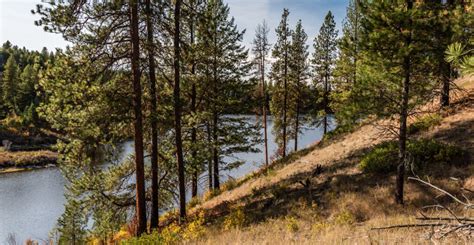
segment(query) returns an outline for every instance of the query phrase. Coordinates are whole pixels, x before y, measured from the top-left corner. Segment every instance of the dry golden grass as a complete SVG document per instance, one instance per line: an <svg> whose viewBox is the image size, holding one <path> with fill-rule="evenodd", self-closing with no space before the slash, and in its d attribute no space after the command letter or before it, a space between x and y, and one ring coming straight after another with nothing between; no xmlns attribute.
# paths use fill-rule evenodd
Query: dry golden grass
<svg viewBox="0 0 474 245"><path fill-rule="evenodd" d="M372 125L365 125L330 144L317 148L308 154L281 168L273 170L272 174L251 179L235 189L223 193L198 206L206 210L218 210L213 217L209 217L210 224L204 236L199 239L185 242L189 244L474 244L474 236L461 236L454 233L441 240L435 240L429 236L431 228L404 228L385 230L374 230L370 228L404 224L417 223L416 218L421 207L435 203L434 199L439 193L412 181L408 181L405 188L405 206L395 205L393 198L395 180L393 176L371 176L361 173L357 166L359 157L368 149L385 140L387 136L382 128ZM474 78L462 78L455 84L467 90L454 94L452 101L455 105L443 114L444 117L440 124L415 137L432 138L466 148L474 157L474 111L473 106ZM472 199L474 195L461 189L474 190L474 166L470 166L459 168L440 169L435 177L429 177L431 182L459 196L466 195ZM222 224L226 217L233 217L235 206L244 211L247 226L223 230ZM306 178L319 163L327 170L322 174L311 180L311 184L317 191L309 196L306 189L297 181ZM473 210L469 212L453 204L449 198L439 196L438 200L462 216L474 216ZM440 106L435 102L422 109L428 112ZM449 217L446 213L434 212L426 215ZM412 123L417 118L410 118Z"/></svg>
<svg viewBox="0 0 474 245"><path fill-rule="evenodd" d="M348 182L336 183L319 198L320 205L315 202L309 204L304 197L291 200L287 206L287 215L280 215L275 214L260 221L252 222L248 226L229 229L223 229L219 221L208 228L204 236L196 240L184 242L190 244L431 244L435 243L450 244L472 244L474 237L460 236L454 233L441 240L430 239L430 228L403 228L387 230L372 230L371 228L405 224L413 224L419 222L416 219L419 208L432 202L433 194L428 189L409 181L406 187L406 205L402 207L394 203L392 199L393 187L392 189L393 178L388 178L371 183L369 188L352 188L354 183ZM432 181L443 188L459 195L460 187L471 181L471 176L460 182L444 178ZM474 212L451 205L449 207L462 216L473 216ZM450 217L446 212L426 212L428 216ZM254 220L255 211L249 210L245 213L247 220ZM456 169L461 171L466 169Z"/></svg>
<svg viewBox="0 0 474 245"><path fill-rule="evenodd" d="M311 220L305 219L296 219L298 229L289 229L288 219L283 218L277 219L270 219L265 222L253 225L243 228L238 228L223 232L221 230L214 228L208 231L201 239L188 242L186 244L472 244L473 241L464 236L453 235L441 240L431 240L429 236L430 228L404 228L388 230L371 230L371 228L410 223L416 223L415 217L411 215L401 214L400 215L382 216L375 217L364 223L346 224L340 224L329 221L325 221L316 219Z"/></svg>

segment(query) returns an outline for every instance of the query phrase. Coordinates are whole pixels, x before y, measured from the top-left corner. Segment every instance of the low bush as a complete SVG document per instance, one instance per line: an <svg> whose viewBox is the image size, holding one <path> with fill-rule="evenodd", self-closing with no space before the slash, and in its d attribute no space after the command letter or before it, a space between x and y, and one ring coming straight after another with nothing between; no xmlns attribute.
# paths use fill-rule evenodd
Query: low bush
<svg viewBox="0 0 474 245"><path fill-rule="evenodd" d="M336 215L334 219L334 222L339 225L350 225L355 223L356 219L354 215L350 212L345 210Z"/></svg>
<svg viewBox="0 0 474 245"><path fill-rule="evenodd" d="M429 115L422 117L415 122L408 126L407 131L408 134L415 134L422 131L425 131L432 127L440 124L442 120L442 117L438 114L432 114L434 115Z"/></svg>
<svg viewBox="0 0 474 245"><path fill-rule="evenodd" d="M397 156L397 146L396 142L386 142L377 146L370 152L364 156L359 165L359 167L363 172L370 173L388 173L396 170Z"/></svg>
<svg viewBox="0 0 474 245"><path fill-rule="evenodd" d="M407 149L410 165L406 166L408 169L412 169L416 171L426 171L435 166L446 165L454 165L458 166L467 164L469 161L469 157L467 151L455 146L442 143L432 140L415 140L407 142ZM385 174L395 172L398 160L398 147L397 142L392 141L377 145L373 150L364 156L359 165L359 168L366 173L380 173Z"/></svg>
<svg viewBox="0 0 474 245"><path fill-rule="evenodd" d="M286 224L288 231L293 232L297 232L299 230L299 226L296 218L291 216L287 217L286 216L286 220L287 224Z"/></svg>
<svg viewBox="0 0 474 245"><path fill-rule="evenodd" d="M225 217L224 221L223 222L223 229L225 230L229 230L233 228L240 228L247 224L247 219L242 207L240 207L236 209L232 211L231 211L229 215Z"/></svg>
<svg viewBox="0 0 474 245"><path fill-rule="evenodd" d="M194 220L186 224L187 225L180 226L175 223L170 224L160 231L156 230L149 234L145 234L139 237L134 237L121 241L121 244L125 245L152 244L179 244L186 241L197 239L201 237L205 234L206 230L204 223L204 213L201 212Z"/></svg>

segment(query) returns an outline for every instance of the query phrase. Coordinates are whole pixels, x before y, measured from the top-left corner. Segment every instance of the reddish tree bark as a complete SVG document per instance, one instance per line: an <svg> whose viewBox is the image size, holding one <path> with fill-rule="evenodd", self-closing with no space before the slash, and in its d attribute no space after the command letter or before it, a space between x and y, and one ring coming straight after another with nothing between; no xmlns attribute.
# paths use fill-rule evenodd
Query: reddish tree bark
<svg viewBox="0 0 474 245"><path fill-rule="evenodd" d="M133 100L134 116L135 114L134 123L134 135L136 178L136 206L137 228L137 235L139 235L146 231L146 224L147 226L146 217L145 189L144 172L144 159L143 136L143 128L141 106L142 93L140 80L139 47L138 13L138 6L136 0L131 0L129 8L130 12L130 28L132 52L131 57L131 64L133 80L133 92L134 96Z"/></svg>

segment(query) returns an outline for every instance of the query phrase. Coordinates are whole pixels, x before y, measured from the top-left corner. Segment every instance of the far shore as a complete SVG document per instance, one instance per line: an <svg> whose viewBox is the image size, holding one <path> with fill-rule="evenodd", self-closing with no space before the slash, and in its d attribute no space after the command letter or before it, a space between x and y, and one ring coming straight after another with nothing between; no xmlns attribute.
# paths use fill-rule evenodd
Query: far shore
<svg viewBox="0 0 474 245"><path fill-rule="evenodd" d="M18 151L14 152L6 151L0 151L0 173L11 173L23 171L27 171L36 169L52 167L56 166L58 153L47 150L39 150L37 151Z"/></svg>

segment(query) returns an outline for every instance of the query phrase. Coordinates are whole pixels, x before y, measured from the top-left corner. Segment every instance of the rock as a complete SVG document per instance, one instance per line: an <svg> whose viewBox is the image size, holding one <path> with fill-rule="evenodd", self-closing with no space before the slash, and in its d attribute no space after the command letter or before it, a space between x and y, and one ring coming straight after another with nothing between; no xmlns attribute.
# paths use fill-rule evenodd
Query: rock
<svg viewBox="0 0 474 245"><path fill-rule="evenodd" d="M10 151L12 144L12 142L8 140L2 140L2 143L4 150L9 151Z"/></svg>

